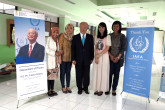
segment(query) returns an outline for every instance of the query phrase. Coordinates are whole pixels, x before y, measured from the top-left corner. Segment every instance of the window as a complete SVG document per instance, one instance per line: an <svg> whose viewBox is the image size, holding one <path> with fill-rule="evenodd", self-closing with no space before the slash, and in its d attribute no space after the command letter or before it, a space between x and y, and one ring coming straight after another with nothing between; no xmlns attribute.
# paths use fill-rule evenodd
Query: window
<svg viewBox="0 0 165 110"><path fill-rule="evenodd" d="M0 3L0 11L1 13L14 14L15 6L6 4L4 3Z"/></svg>

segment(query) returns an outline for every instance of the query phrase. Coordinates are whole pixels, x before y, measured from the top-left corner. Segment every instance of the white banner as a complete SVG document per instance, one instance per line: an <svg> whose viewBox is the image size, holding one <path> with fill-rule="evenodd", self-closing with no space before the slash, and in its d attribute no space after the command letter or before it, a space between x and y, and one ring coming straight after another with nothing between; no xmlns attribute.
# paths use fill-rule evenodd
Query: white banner
<svg viewBox="0 0 165 110"><path fill-rule="evenodd" d="M45 93L47 92L47 76L46 72L47 72L45 68L46 67L46 63L44 62L41 62L37 63L33 63L23 64L19 64L16 66L17 74L17 92L18 100L33 96Z"/></svg>
<svg viewBox="0 0 165 110"><path fill-rule="evenodd" d="M132 28L145 27L154 27L155 21L153 20L145 20L147 21L143 21L129 22L127 24L127 28Z"/></svg>
<svg viewBox="0 0 165 110"><path fill-rule="evenodd" d="M15 26L15 35L16 63L17 83L17 96L18 100L37 95L42 94L47 92L47 72L46 63L45 44L45 25L44 16L45 15L26 12L22 12L16 11L15 14L14 18Z"/></svg>

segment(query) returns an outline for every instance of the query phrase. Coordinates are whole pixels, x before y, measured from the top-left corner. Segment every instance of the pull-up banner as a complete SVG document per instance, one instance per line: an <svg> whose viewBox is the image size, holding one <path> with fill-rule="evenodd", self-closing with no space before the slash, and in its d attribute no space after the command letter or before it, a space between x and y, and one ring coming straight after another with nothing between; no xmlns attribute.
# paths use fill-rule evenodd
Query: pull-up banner
<svg viewBox="0 0 165 110"><path fill-rule="evenodd" d="M15 27L15 43L16 63L17 83L17 96L18 100L37 95L48 92L47 91L47 79L45 51L45 16L42 14L28 13L30 12L15 11L14 17Z"/></svg>
<svg viewBox="0 0 165 110"><path fill-rule="evenodd" d="M160 85L160 90L159 95L161 98L165 98L165 65L163 65L162 68L161 80ZM165 58L164 56L164 60L165 62Z"/></svg>
<svg viewBox="0 0 165 110"><path fill-rule="evenodd" d="M163 54L164 55L163 66L162 67L161 81L160 81L160 92L159 92L159 95L161 98L165 98L165 39L164 39L164 53ZM165 35L165 34L164 34ZM165 37L164 38L165 38Z"/></svg>
<svg viewBox="0 0 165 110"><path fill-rule="evenodd" d="M153 48L154 32L154 21L140 21L138 22L129 22L127 28L127 48L126 55L124 72L123 91L126 92L140 96L144 97L149 98L150 92L151 73L152 67Z"/></svg>

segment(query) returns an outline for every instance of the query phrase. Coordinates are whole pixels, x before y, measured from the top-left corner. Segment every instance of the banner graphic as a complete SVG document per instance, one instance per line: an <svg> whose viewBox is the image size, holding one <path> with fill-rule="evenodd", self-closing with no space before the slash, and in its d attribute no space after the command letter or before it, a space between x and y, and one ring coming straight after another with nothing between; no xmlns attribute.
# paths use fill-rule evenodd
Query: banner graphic
<svg viewBox="0 0 165 110"><path fill-rule="evenodd" d="M138 21L140 22L136 22L128 23L127 32L127 48L126 55L124 72L123 91L144 97L149 98L150 92L151 73L152 67L153 48L154 32L154 21Z"/></svg>
<svg viewBox="0 0 165 110"><path fill-rule="evenodd" d="M48 92L47 91L47 76L45 47L45 23L44 19L45 19L44 15L40 14L30 13L29 12L15 11L14 15L15 29L15 45L16 63L17 83L17 96L18 100L37 95Z"/></svg>

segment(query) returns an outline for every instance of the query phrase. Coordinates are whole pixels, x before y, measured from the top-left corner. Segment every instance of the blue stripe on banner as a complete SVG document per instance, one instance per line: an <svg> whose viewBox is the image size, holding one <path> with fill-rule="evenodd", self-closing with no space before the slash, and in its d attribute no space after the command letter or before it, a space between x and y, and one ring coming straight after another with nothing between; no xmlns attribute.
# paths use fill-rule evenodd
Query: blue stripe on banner
<svg viewBox="0 0 165 110"><path fill-rule="evenodd" d="M126 56L125 63L124 76L123 87L123 91L144 97L145 97L149 98L150 92L151 73L152 67L153 48L154 32L154 27L145 27L141 28L127 28L127 40L128 42Z"/></svg>
<svg viewBox="0 0 165 110"><path fill-rule="evenodd" d="M16 57L16 64L21 64L30 63L39 62L43 62L39 60L31 57L22 56L24 57Z"/></svg>

